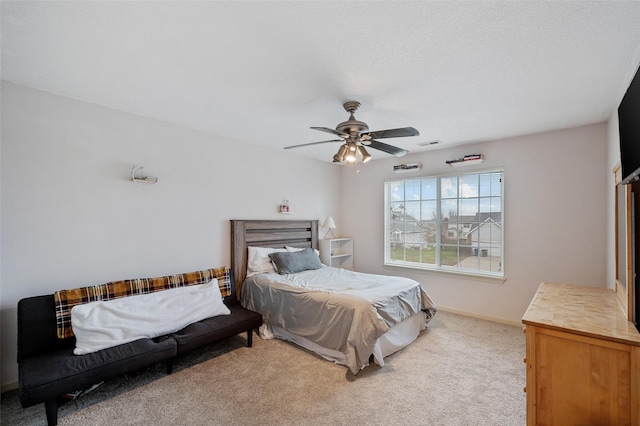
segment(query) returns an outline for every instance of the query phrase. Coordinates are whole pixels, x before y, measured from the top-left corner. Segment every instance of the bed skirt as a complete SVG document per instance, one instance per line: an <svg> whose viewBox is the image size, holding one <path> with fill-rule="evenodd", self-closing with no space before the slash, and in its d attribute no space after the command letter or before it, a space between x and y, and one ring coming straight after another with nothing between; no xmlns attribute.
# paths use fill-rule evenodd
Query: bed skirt
<svg viewBox="0 0 640 426"><path fill-rule="evenodd" d="M410 344L416 339L420 332L426 328L427 319L425 313L421 311L420 312L403 320L399 323L393 326L381 336L377 340L373 348L373 354L374 362L380 366L384 366L384 358L402 349ZM267 324L263 324L259 330L260 337L264 339L269 339L276 338L294 343L326 359L342 365L349 365L348 357L355 355L323 347L303 337L293 334L278 326ZM365 364L362 368L366 367L369 364Z"/></svg>

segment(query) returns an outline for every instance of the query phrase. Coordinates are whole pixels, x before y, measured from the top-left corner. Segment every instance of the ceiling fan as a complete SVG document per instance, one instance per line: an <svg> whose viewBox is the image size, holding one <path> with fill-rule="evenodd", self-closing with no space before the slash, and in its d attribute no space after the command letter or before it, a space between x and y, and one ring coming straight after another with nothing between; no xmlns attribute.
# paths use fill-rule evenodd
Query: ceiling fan
<svg viewBox="0 0 640 426"><path fill-rule="evenodd" d="M337 125L335 129L324 127L311 127L311 129L317 130L333 134L341 138L338 139L288 146L283 149L289 149L326 143L339 142L343 143L333 158L333 163L341 163L344 161L349 164L355 163L359 155L363 164L371 159L371 156L366 150L365 146L379 150L399 157L407 154L408 151L376 140L376 139L414 136L418 136L419 132L415 128L409 127L376 131L370 132L366 123L356 120L354 116L355 111L359 108L360 103L356 101L348 101L343 104L344 108L350 115L348 120Z"/></svg>

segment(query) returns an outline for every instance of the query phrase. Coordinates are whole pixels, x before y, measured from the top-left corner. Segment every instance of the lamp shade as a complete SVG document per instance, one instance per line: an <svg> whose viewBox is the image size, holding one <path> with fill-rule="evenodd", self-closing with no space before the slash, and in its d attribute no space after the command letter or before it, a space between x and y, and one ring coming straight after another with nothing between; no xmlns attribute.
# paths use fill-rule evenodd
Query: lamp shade
<svg viewBox="0 0 640 426"><path fill-rule="evenodd" d="M331 216L329 216L324 222L322 226L325 228L334 229L336 228L335 222Z"/></svg>

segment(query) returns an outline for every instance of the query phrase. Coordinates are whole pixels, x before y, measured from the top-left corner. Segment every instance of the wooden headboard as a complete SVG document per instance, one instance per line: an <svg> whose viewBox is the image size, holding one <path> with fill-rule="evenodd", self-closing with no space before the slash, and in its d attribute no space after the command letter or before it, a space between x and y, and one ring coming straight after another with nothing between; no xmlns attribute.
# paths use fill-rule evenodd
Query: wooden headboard
<svg viewBox="0 0 640 426"><path fill-rule="evenodd" d="M289 246L306 248L307 247L318 249L318 220L231 220L231 263L237 296L240 297L242 284L246 276L248 252L247 246L282 248L286 245Z"/></svg>

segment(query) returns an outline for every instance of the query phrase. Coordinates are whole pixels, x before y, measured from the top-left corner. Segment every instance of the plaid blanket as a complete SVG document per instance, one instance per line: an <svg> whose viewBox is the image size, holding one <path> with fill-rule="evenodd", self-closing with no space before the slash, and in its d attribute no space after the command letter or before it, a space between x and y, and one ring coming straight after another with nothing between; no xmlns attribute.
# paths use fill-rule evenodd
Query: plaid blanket
<svg viewBox="0 0 640 426"><path fill-rule="evenodd" d="M173 288L207 283L216 277L222 297L231 296L232 292L229 267L219 267L175 275L152 278L145 278L115 281L99 285L58 291L54 293L56 308L57 336L62 339L73 336L71 321L71 310L75 305L96 301L105 301L128 296L146 294Z"/></svg>

